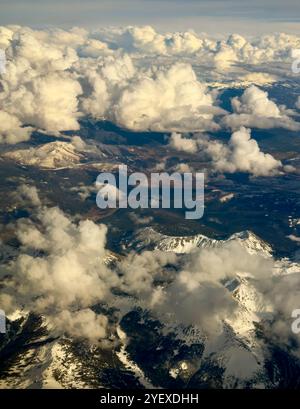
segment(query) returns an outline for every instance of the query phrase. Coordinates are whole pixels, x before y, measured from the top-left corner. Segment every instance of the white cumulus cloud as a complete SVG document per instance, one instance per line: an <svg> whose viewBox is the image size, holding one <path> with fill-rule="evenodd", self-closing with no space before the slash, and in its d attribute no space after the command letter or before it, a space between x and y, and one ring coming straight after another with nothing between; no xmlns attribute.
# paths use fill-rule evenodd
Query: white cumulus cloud
<svg viewBox="0 0 300 409"><path fill-rule="evenodd" d="M284 128L296 131L300 129L300 124L287 115L288 114L285 107L278 107L274 101L270 100L267 93L256 86L252 85L244 91L240 98L236 97L232 98L231 102L234 113L225 117L224 120L225 125L235 129L242 125L244 126L265 129L278 127L279 128Z"/></svg>

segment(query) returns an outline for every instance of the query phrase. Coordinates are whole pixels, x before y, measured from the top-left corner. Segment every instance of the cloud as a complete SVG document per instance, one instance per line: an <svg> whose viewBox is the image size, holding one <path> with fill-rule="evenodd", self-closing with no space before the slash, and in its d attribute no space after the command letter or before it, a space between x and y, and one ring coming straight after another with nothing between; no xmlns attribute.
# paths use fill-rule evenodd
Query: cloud
<svg viewBox="0 0 300 409"><path fill-rule="evenodd" d="M198 81L192 67L188 64L180 63L176 63L168 69L160 68L151 75L144 75L137 80L132 82L122 93L117 103L114 115L117 123L125 127L136 131L149 130L159 131L174 130L214 130L218 129L218 125L212 120L215 113L222 113L222 110L218 110L213 105L213 96L207 91L206 86Z"/></svg>
<svg viewBox="0 0 300 409"><path fill-rule="evenodd" d="M82 86L84 90L84 94L80 100L81 108L85 115L90 115L95 118L102 119L106 119L114 120L114 115L115 105L117 104L123 89L136 73L132 60L127 54L120 54L118 53L114 56L109 56L102 59L81 61L78 70Z"/></svg>
<svg viewBox="0 0 300 409"><path fill-rule="evenodd" d="M223 123L234 130L242 126L252 127L266 129L278 127L279 128L284 128L295 131L300 129L300 124L289 117L285 107L278 107L275 102L268 98L268 93L263 91L254 85L253 85L246 89L240 98L236 97L231 99L231 103L234 113L223 118Z"/></svg>
<svg viewBox="0 0 300 409"><path fill-rule="evenodd" d="M84 309L76 312L72 312L65 310L56 315L53 320L53 324L55 328L58 333L65 333L75 338L82 338L87 339L92 343L96 344L102 339L106 338L107 334L108 320L106 316L99 314L99 315L94 312L90 309Z"/></svg>
<svg viewBox="0 0 300 409"><path fill-rule="evenodd" d="M260 86L269 85L276 82L277 81L277 77L271 74L260 72L251 72L242 77L241 80L243 83L247 83L256 85Z"/></svg>
<svg viewBox="0 0 300 409"><path fill-rule="evenodd" d="M200 328L208 336L218 336L224 329L224 320L234 318L239 306L232 294L226 287L224 283L238 276L247 277L251 279L263 279L272 275L273 262L272 258L265 258L257 254L249 254L241 244L235 241L231 241L218 248L197 248L181 260L173 252L148 251L138 254L131 253L118 267L122 271L124 290L135 296L143 307L149 309L163 321L186 325L194 325ZM173 265L175 269L169 268Z"/></svg>
<svg viewBox="0 0 300 409"><path fill-rule="evenodd" d="M138 214L134 213L130 213L129 216L130 219L137 225L149 225L153 221L153 217L151 216L142 216Z"/></svg>
<svg viewBox="0 0 300 409"><path fill-rule="evenodd" d="M247 64L253 65L270 62L289 62L291 55L293 49L299 48L300 42L299 37L295 35L291 35L283 33L276 34L269 34L254 38L249 40L238 34L230 34L227 39L217 42L215 48L214 57L215 65L220 69L229 69L232 65Z"/></svg>
<svg viewBox="0 0 300 409"><path fill-rule="evenodd" d="M54 133L65 130L79 130L77 104L78 104L77 97L81 92L80 84L67 73L50 73L43 76L36 77L24 84L19 88L8 92L7 99L10 105L9 112L20 120L24 124L29 124L38 129L42 129Z"/></svg>
<svg viewBox="0 0 300 409"><path fill-rule="evenodd" d="M137 71L130 56L122 52L108 53L106 47L100 49L106 51L96 58L80 58L75 50L73 42L81 50L86 40L86 33L65 33L60 31L62 38L54 34L50 37L47 32L34 32L28 29L21 29L14 34L12 42L6 51L9 61L6 74L2 79L3 92L0 97L5 103L5 114L10 115L12 124L7 132L15 128L17 134L15 138L10 137L12 143L28 139L31 128L27 129L25 136L21 134L23 125L29 126L55 134L65 130L79 130L78 118L83 115L90 116L99 119L108 119L124 127L134 130L156 130L181 129L185 130L218 129L212 117L223 111L213 106L213 99L205 85L199 82L190 64L176 63L167 68L153 66L150 70L141 69ZM4 128L2 137L7 139Z"/></svg>
<svg viewBox="0 0 300 409"><path fill-rule="evenodd" d="M175 150L182 151L189 153L196 153L198 149L197 143L194 139L190 139L184 138L181 134L173 132L170 137L169 139L169 143L170 147L174 148Z"/></svg>
<svg viewBox="0 0 300 409"><path fill-rule="evenodd" d="M152 26L131 26L124 29L115 39L115 46L124 48L125 50L133 52L139 52L147 54L153 54L164 55L169 54L173 55L184 54L194 54L203 47L203 40L194 33L193 32L158 34Z"/></svg>
<svg viewBox="0 0 300 409"><path fill-rule="evenodd" d="M71 142L75 149L79 151L84 151L87 147L87 145L83 139L79 136L76 135L71 137Z"/></svg>
<svg viewBox="0 0 300 409"><path fill-rule="evenodd" d="M8 27L0 26L0 48L2 49L6 49L9 45L13 35L13 30L9 29Z"/></svg>
<svg viewBox="0 0 300 409"><path fill-rule="evenodd" d="M75 186L71 188L71 191L78 192L78 194L81 200L84 201L88 198L89 198L91 194L96 193L97 193L99 189L96 185L97 184L89 185L80 184L80 185L75 187Z"/></svg>
<svg viewBox="0 0 300 409"><path fill-rule="evenodd" d="M168 253L156 250L154 251L145 251L140 254L133 252L128 255L125 260L120 263L118 267L123 276L122 280L122 284L124 291L128 291L133 294L136 294L142 300L149 302L151 299L154 288L154 281L163 275L166 276L163 272L163 266L176 264L177 258L174 253Z"/></svg>
<svg viewBox="0 0 300 409"><path fill-rule="evenodd" d="M0 110L0 143L4 143L13 144L23 141L29 140L32 129L31 127L22 127L22 123L17 117L6 112Z"/></svg>
<svg viewBox="0 0 300 409"><path fill-rule="evenodd" d="M17 28L12 37L6 51L7 62L6 71L2 76L1 83L3 90L0 94L1 109L0 116L6 116L5 126L0 128L0 134L3 141L10 143L16 143L28 139L33 128L42 129L52 133L56 133L63 130L79 129L77 106L78 102L77 97L82 91L80 85L68 70L78 58L75 50L63 44L55 44L48 40L48 32L35 32L27 28Z"/></svg>
<svg viewBox="0 0 300 409"><path fill-rule="evenodd" d="M237 308L237 304L226 288L219 283L215 283L211 281L202 283L197 289L189 290L184 283L177 280L166 290L166 294L161 303L156 306L158 311L172 317L172 320L178 324L193 325L202 329L205 334L211 337L219 335L223 332L223 320L227 317L232 316Z"/></svg>
<svg viewBox="0 0 300 409"><path fill-rule="evenodd" d="M289 239L295 242L300 243L300 237L297 236L293 234L291 234L287 236Z"/></svg>
<svg viewBox="0 0 300 409"><path fill-rule="evenodd" d="M244 380L251 379L260 369L257 361L257 357L248 350L237 347L232 347L227 353L229 358L226 364L226 369L224 375L226 377L234 377L235 379Z"/></svg>
<svg viewBox="0 0 300 409"><path fill-rule="evenodd" d="M300 47L300 43L299 36L291 34L280 33L276 34L269 34L258 37L247 38L237 33L231 34L226 38L219 40L211 36L200 35L193 31L158 33L152 26L131 26L119 29L100 29L93 34L93 36L105 43L106 42L113 48L121 48L127 52L135 55L150 56L158 55L163 56L181 56L198 58L203 62L208 62L221 71L229 69L236 64L238 65L241 63L254 65L269 62L281 61L288 62L291 56L292 50Z"/></svg>
<svg viewBox="0 0 300 409"><path fill-rule="evenodd" d="M16 195L16 199L22 203L26 205L28 204L34 206L39 206L42 204L41 203L37 189L35 186L30 186L25 184L21 184L17 190Z"/></svg>
<svg viewBox="0 0 300 409"><path fill-rule="evenodd" d="M251 138L251 130L241 127L239 130L233 133L227 145L225 145L217 141L210 141L207 145L206 152L211 158L216 170L230 173L239 172L246 172L256 176L270 176L275 175L280 171L282 164L280 161L275 159L272 155L264 153L260 150L259 146L255 140Z"/></svg>
<svg viewBox="0 0 300 409"><path fill-rule="evenodd" d="M299 354L298 343L291 330L291 312L298 307L300 288L300 273L289 274L285 273L285 264L257 253L251 253L238 241L232 240L216 247L197 248L182 258L175 256L173 252L165 253L154 251L147 251L140 254L132 254L118 265L123 275L124 290L133 295L142 307L148 309L163 322L173 325L196 326L210 341L224 337L224 323L228 323L237 334L243 333L244 338L249 331L251 342L253 342L253 321L260 321L268 339L279 342L279 346L290 348L295 354ZM250 367L244 372L239 363L233 359L234 353L229 351L226 359L229 359L228 372L232 375L247 378L259 368L253 359L240 350L236 352L245 363L249 360ZM234 292L226 284L236 281L237 286ZM215 351L216 345L210 345L211 352Z"/></svg>
<svg viewBox="0 0 300 409"><path fill-rule="evenodd" d="M185 163L180 163L176 165L174 169L175 172L184 173L191 173L193 172L193 168L189 165Z"/></svg>
<svg viewBox="0 0 300 409"><path fill-rule="evenodd" d="M111 288L119 283L117 274L107 268L104 261L107 253L105 248L107 227L103 225L97 225L88 219L75 224L58 208L48 208L39 206L35 213L35 223L30 219L22 219L18 222L17 237L21 244L20 253L7 269L12 272L7 285L2 294L6 299L6 306L12 310L20 308L44 315L56 331L87 338L94 343L97 338L105 337L107 320L105 317L96 315L90 308L94 304L106 301L111 297ZM21 189L36 203L36 191L25 187Z"/></svg>
<svg viewBox="0 0 300 409"><path fill-rule="evenodd" d="M246 82L269 82L268 74L247 72L247 67L272 62L291 62L292 50L300 48L300 39L296 36L281 34L249 40L235 33L226 39L218 40L191 32L159 33L149 26L104 29L91 32L77 27L67 31L59 29L35 30L25 27L11 26L0 28L0 44L5 51L7 61L5 74L0 77L0 142L12 144L28 140L32 131L36 129L55 135L67 130L79 130L79 118L85 116L112 121L120 126L136 131L214 131L220 128L216 117L226 113L215 104L216 92L209 89L203 78L227 79L229 70L237 80L242 76ZM257 88L250 87L240 99L233 99L234 113L225 117L221 124L237 130L241 125L262 128L281 127L293 130L299 130L299 124L291 118L292 113L270 101L265 93ZM235 64L244 65L242 69L236 71Z"/></svg>
<svg viewBox="0 0 300 409"><path fill-rule="evenodd" d="M217 69L223 71L221 70L226 70L230 68L234 63L238 61L238 57L237 54L233 48L227 44L223 43L219 43L217 48L218 48L213 58L214 59L214 63Z"/></svg>
<svg viewBox="0 0 300 409"><path fill-rule="evenodd" d="M244 127L242 127L232 134L228 144L222 142L217 140L213 140L203 134L195 135L193 140L186 138L180 134L173 133L170 138L169 145L175 149L193 154L194 153L204 154L212 163L213 170L220 172L226 172L230 173L241 172L245 172L255 176L273 176L283 171L293 171L293 168L287 167L283 167L281 161L277 160L271 155L261 151L257 142L251 138L251 131Z"/></svg>
<svg viewBox="0 0 300 409"><path fill-rule="evenodd" d="M288 348L300 358L299 342L299 338L293 334L291 327L293 320L291 316L292 311L299 308L300 284L300 275L298 270L293 274L283 274L279 276L274 276L268 280L261 280L256 283L256 287L263 296L265 305L268 305L269 310L274 318L273 320L265 321L266 330L267 336L271 338L274 341Z"/></svg>
<svg viewBox="0 0 300 409"><path fill-rule="evenodd" d="M230 101L235 112L268 117L272 118L276 118L280 117L280 111L276 104L272 101L268 99L268 93L261 90L257 87L253 85L245 90L240 99L237 96Z"/></svg>
<svg viewBox="0 0 300 409"><path fill-rule="evenodd" d="M254 291L255 300L261 300L253 306L253 313L258 312L262 318L265 313L271 314L271 319L261 319L269 337L277 340L284 345L290 345L291 333L288 320L292 310L298 307L300 288L299 274L274 275L277 261L259 254L251 254L235 239L215 247L197 248L181 257L174 253L156 250L139 253L131 252L119 258L115 267L108 268L104 262L107 254L106 245L107 227L87 220L76 223L58 208L48 208L41 205L35 187L21 186L19 190L31 204L36 206L31 218L18 220L16 234L20 244L20 254L5 267L0 298L1 305L9 314L18 308L44 315L53 334L87 339L93 344L108 336L110 325L106 316L95 312L93 305L100 303L128 308L138 305L148 310L166 324L193 325L201 329L204 335L210 339L221 337L224 332L224 323L229 323L234 329L238 327L239 313L245 315L242 293L230 291L226 284L235 279L248 291ZM237 362L231 359L228 371L239 376L242 370ZM115 295L113 289L121 290L125 297ZM248 356L241 356L247 362ZM256 365L251 360L251 368Z"/></svg>

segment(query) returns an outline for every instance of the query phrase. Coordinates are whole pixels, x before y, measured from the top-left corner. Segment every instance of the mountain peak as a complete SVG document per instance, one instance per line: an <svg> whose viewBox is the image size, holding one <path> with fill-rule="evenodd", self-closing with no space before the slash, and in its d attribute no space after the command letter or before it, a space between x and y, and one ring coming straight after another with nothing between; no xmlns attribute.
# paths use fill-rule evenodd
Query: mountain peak
<svg viewBox="0 0 300 409"><path fill-rule="evenodd" d="M23 165L36 166L42 168L52 169L65 167L69 167L80 162L83 157L83 155L77 151L73 144L69 142L59 141L55 141L40 146L27 149L16 150L9 152L5 153L3 156L7 158L12 159L19 163Z"/></svg>
<svg viewBox="0 0 300 409"><path fill-rule="evenodd" d="M201 234L197 234L192 236L169 236L156 231L151 227L146 227L138 232L125 246L129 248L133 248L138 251L149 249L157 249L163 251L172 251L179 254L189 253L197 248L211 248L223 246L226 243L233 241L239 242L250 254L259 253L269 257L272 253L272 249L270 245L257 236L252 232L248 230L235 233L227 239L221 240L213 239Z"/></svg>

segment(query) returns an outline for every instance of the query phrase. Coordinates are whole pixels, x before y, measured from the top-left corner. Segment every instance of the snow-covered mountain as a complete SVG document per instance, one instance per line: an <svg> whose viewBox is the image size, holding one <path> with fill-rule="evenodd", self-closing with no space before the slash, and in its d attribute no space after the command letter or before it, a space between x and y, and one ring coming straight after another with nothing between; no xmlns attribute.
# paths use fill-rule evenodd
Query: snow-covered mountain
<svg viewBox="0 0 300 409"><path fill-rule="evenodd" d="M57 170L67 168L73 168L88 169L103 172L112 172L118 170L118 166L122 164L121 160L122 156L118 149L108 148L104 145L96 147L90 147L83 150L79 150L71 142L59 141L56 141L25 149L14 150L6 152L1 155L2 159L7 159L12 160L17 163L24 166L32 166L46 170ZM116 160L120 160L120 162L116 162Z"/></svg>
<svg viewBox="0 0 300 409"><path fill-rule="evenodd" d="M67 167L71 167L80 162L84 157L82 153L78 152L72 143L59 141L55 141L40 146L27 149L16 150L5 153L3 157L13 160L23 165L35 166L40 168L53 169Z"/></svg>
<svg viewBox="0 0 300 409"><path fill-rule="evenodd" d="M238 274L223 284L238 304L233 316L223 321L223 331L216 337L211 338L199 327L192 325L188 326L172 321L168 322L140 308L138 303L129 307L130 303L125 294L115 294L117 300L119 296L127 306L123 312L113 309L109 311L111 324L110 332L106 346L92 346L80 340L62 336L54 339L48 331L47 324L43 318L30 314L10 320L8 333L0 339L0 388L113 388L118 387L204 388L276 388L285 383L289 387L295 387L297 377L300 372L300 364L295 357L275 345L263 342L258 330L263 328L263 318L267 311L266 301L254 284L251 278ZM139 231L126 246L140 250L153 248L183 254L202 247L219 247L232 240L240 242L250 253L258 253L270 258L272 251L271 246L249 231L232 234L227 240L215 240L202 235L186 237L174 237L161 234L149 227ZM288 275L300 271L300 265L287 259L276 260L274 275ZM112 269L119 256L108 252L107 263ZM240 366L238 361L247 362L246 366Z"/></svg>
<svg viewBox="0 0 300 409"><path fill-rule="evenodd" d="M228 239L220 240L212 239L204 235L200 234L192 236L171 236L165 235L156 231L150 227L141 230L129 241L124 245L128 248L133 248L139 251L146 249L157 249L163 251L172 251L179 254L189 253L190 252L197 248L206 248L219 247L231 241L237 241L244 247L245 247L250 254L259 253L269 257L272 252L272 247L249 230L232 234Z"/></svg>

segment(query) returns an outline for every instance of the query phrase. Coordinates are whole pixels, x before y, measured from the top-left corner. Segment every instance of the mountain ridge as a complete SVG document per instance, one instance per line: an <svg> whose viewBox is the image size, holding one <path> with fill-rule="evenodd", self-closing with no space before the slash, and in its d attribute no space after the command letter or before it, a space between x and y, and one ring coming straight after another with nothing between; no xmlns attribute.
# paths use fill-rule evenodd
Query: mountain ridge
<svg viewBox="0 0 300 409"><path fill-rule="evenodd" d="M210 238L202 234L198 234L191 236L170 236L158 232L151 227L147 227L137 232L133 239L125 244L125 247L130 249L134 248L139 251L150 249L155 249L163 251L172 251L179 254L186 254L198 248L213 248L222 246L231 241L239 242L250 254L259 253L267 257L270 257L272 253L272 247L266 242L249 230L242 231L231 235L226 239L220 240Z"/></svg>

